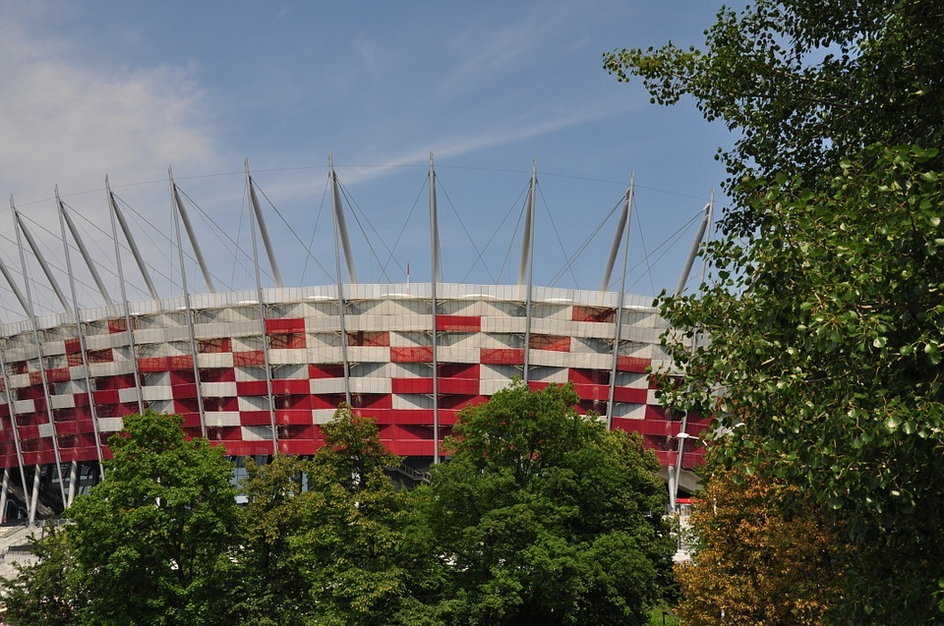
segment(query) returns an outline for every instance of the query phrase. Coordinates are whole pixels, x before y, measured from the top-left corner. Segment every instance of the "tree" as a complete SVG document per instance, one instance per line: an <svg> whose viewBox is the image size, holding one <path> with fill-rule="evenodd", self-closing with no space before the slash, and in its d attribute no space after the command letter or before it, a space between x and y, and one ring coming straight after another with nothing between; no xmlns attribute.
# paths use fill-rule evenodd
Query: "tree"
<svg viewBox="0 0 944 626"><path fill-rule="evenodd" d="M805 501L804 506L787 506L783 499L795 500L795 488L781 482L769 482L757 474L746 475L743 467L717 470L693 504L691 521L697 541L692 561L676 566L682 599L675 612L690 626L712 626L720 623L749 626L813 626L821 624L839 589L842 573L837 562L841 547L829 514L815 503Z"/></svg>
<svg viewBox="0 0 944 626"><path fill-rule="evenodd" d="M72 522L65 531L74 561L75 574L86 594L85 603L75 607L80 624L215 624L222 614L220 576L223 558L234 535L236 489L230 484L232 466L220 448L211 447L205 439L185 440L181 417L146 413L124 417L125 429L107 441L114 458L106 461L104 480L74 502L66 514Z"/></svg>
<svg viewBox="0 0 944 626"><path fill-rule="evenodd" d="M874 144L939 146L944 138L944 64L939 53L944 47L944 6L935 0L755 0L740 13L724 7L707 31L705 49L682 49L670 43L660 48L619 50L604 54L604 66L622 82L639 75L655 103L676 104L683 95L691 95L707 120L720 120L740 135L732 150L718 152L731 174L725 187L735 202L726 215L726 226L734 233L747 235L764 214L751 212L751 189L739 186L745 177L771 180L778 173L799 176L804 187L817 187L824 177L838 172L840 161Z"/></svg>
<svg viewBox="0 0 944 626"><path fill-rule="evenodd" d="M664 487L655 474L659 464L652 453L644 449L639 435L608 431L596 417L579 415L573 407L579 401L571 386L551 386L533 393L521 380L495 394L487 403L463 409L448 443L452 459L433 469L429 513L438 553L449 573L443 611L451 622L474 624L643 624L648 622L648 607L658 601L668 576L672 542L661 518L665 503Z"/></svg>
<svg viewBox="0 0 944 626"><path fill-rule="evenodd" d="M720 412L718 426L745 425L716 445L769 480L783 480L798 488L798 495L829 507L841 525L843 587L830 618L847 623L918 623L938 621L934 597L944 572L941 499L944 494L944 409L939 367L944 340L944 273L941 269L942 160L935 147L944 139L944 73L939 51L944 48L944 7L928 0L835 0L816 3L760 0L739 14L724 9L708 32L707 50L629 50L608 55L606 63L622 79L639 74L657 102L672 103L689 93L709 119L720 119L741 134L733 149L722 153L731 175L726 185L734 204L726 212L724 236L704 251L716 279L697 297L663 298L661 311L674 328L666 338L668 349L691 383L665 392L665 401L676 408ZM698 332L711 340L692 352L683 340Z"/></svg>
<svg viewBox="0 0 944 626"><path fill-rule="evenodd" d="M431 595L437 583L436 565L411 493L397 489L383 470L401 462L382 446L374 419L353 415L349 406L341 406L329 423L322 426L326 441L311 461L281 455L265 466L249 465L249 480L242 486L248 502L240 515L240 541L232 556L231 589L233 597L231 616L238 623L291 625L298 624L422 624L430 619Z"/></svg>
<svg viewBox="0 0 944 626"><path fill-rule="evenodd" d="M11 579L2 579L3 589L3 603L7 611L3 616L4 622L13 625L48 626L69 626L76 623L76 607L82 605L84 596L74 577L74 558L65 532L51 525L46 528L42 539L32 541L32 550L36 561L25 565L16 564L16 576Z"/></svg>

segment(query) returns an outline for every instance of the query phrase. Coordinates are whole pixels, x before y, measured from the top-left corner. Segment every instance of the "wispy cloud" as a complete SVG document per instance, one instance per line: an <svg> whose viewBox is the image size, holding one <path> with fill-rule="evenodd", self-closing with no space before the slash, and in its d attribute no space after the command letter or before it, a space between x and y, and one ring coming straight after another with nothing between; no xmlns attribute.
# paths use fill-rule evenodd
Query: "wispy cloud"
<svg viewBox="0 0 944 626"><path fill-rule="evenodd" d="M5 87L0 91L0 144L0 183L5 191L28 201L49 196L55 183L68 190L87 189L93 181L101 181L106 172L135 181L152 178L169 163L205 168L215 161L215 143L207 110L207 96L199 86L196 67L155 66L126 69L97 67L82 60L81 52L69 49L69 43L49 41L27 20L7 19L0 28L0 73Z"/></svg>

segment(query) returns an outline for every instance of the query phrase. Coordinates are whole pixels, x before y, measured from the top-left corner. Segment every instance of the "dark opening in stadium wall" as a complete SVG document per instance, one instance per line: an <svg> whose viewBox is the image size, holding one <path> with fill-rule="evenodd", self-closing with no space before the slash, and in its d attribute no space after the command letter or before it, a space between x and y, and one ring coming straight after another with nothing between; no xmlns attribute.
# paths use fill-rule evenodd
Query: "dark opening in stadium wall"
<svg viewBox="0 0 944 626"><path fill-rule="evenodd" d="M406 458L406 472L415 475L442 458L441 444L463 406L481 402L519 376L532 388L571 382L580 398L580 411L598 413L612 428L639 432L663 464L671 497L692 485L691 468L701 462L704 451L695 444L707 421L668 415L659 404L647 369L669 366L658 342L665 325L649 297L626 293L628 248L635 184L631 184L607 216L617 221L598 290L533 285L537 176L534 166L520 205L520 261L517 281L512 285L442 282L436 171L431 158L426 178L429 281L391 283L358 283L346 219L345 191L330 163L326 185L334 253L334 283L290 288L282 283L276 248L267 230L260 190L246 163L243 182L252 249L233 252L251 257L254 289L217 291L181 190L170 173L171 235L179 292L163 298L153 284L153 268L137 244L126 205L106 181L104 194L109 216L111 259L90 254L72 208L55 193L61 255L51 262L11 198L19 269L0 260L10 299L5 309L19 307L21 318L1 325L0 465L3 469L0 508L6 520L53 516L101 477L101 461L109 456L106 438L123 427L123 416L145 410L181 414L187 434L206 437L235 458L314 453L323 441L319 428L342 402L377 421L381 438L391 451ZM691 222L699 224L687 257L680 260L679 292L686 286L697 249L711 221L711 200ZM78 306L77 265L105 304L96 307ZM36 293L40 275L62 312L37 315ZM102 266L117 274L119 290L109 290L101 277ZM144 286L150 298L128 298L128 285ZM198 267L203 283L195 288L193 266Z"/></svg>

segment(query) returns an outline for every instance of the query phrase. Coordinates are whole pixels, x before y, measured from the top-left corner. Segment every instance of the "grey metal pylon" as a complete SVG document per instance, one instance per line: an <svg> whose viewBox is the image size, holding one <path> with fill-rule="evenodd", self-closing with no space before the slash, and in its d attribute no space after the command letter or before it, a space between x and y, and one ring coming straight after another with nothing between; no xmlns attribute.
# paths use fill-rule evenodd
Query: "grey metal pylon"
<svg viewBox="0 0 944 626"><path fill-rule="evenodd" d="M135 380L135 387L137 395L138 412L143 414L143 398L140 372L138 363L129 303L127 297L125 279L117 235L116 220L120 215L111 190L107 174L105 180L106 194L111 208L110 215L110 220L117 265L121 297L125 322L125 330L128 334L129 355L132 362ZM153 298L157 298L156 293L145 271L145 280ZM130 247L135 250L133 240L128 239ZM129 237L127 229L124 234Z"/></svg>
<svg viewBox="0 0 944 626"><path fill-rule="evenodd" d="M105 180L107 197L113 217L117 219L130 249L151 296L155 300L159 300L159 296L151 278L150 274L137 246L129 227L110 187L107 174ZM113 224L113 239L115 240L116 252L120 265L120 257L116 234ZM124 279L121 280L123 296L122 297L126 303L128 298L124 295Z"/></svg>
<svg viewBox="0 0 944 626"><path fill-rule="evenodd" d="M54 292L59 300L64 310L69 311L69 304L58 283L28 228L24 224L22 218L19 213L14 207L13 213L15 221L15 226L19 226L17 232L21 232L26 239L28 244ZM13 200L11 195L11 206L13 206Z"/></svg>
<svg viewBox="0 0 944 626"><path fill-rule="evenodd" d="M706 230L711 219L713 200L713 196L702 210L704 214L697 231L688 255L675 292L675 296L679 296L684 290L691 272L698 249L704 237Z"/></svg>
<svg viewBox="0 0 944 626"><path fill-rule="evenodd" d="M247 189L253 208L249 215L252 245L258 308L260 321L260 329L263 348L264 364L273 451L273 456L277 456L279 452L278 438L274 402L273 387L270 362L269 345L266 323L266 312L261 281L261 273L259 265L257 242L253 214L262 215L255 211L257 204L254 198L255 196L247 158L244 162L244 172ZM269 257L274 271L277 276L277 270L274 264L274 258ZM268 244L267 235L263 237ZM278 286L282 287L279 281Z"/></svg>
<svg viewBox="0 0 944 626"><path fill-rule="evenodd" d="M274 251L267 229L263 214L261 210L255 190L254 182L249 172L249 161L247 157L244 162L248 191L249 199L252 211L255 216L255 220L258 224L259 232L262 238L272 272L276 287L282 288L283 284L277 263Z"/></svg>
<svg viewBox="0 0 944 626"><path fill-rule="evenodd" d="M76 226L59 195L58 186L55 186L55 194L61 217L65 222L88 269L100 293L104 299L107 305L112 305L113 302L82 239ZM68 246L64 229L62 229L63 246ZM70 277L70 281L74 280L69 269ZM75 297L73 293L73 302Z"/></svg>
<svg viewBox="0 0 944 626"><path fill-rule="evenodd" d="M179 217L180 213L175 184L174 185L172 170L168 168L169 183L171 188L173 220L180 267L182 285L185 301L185 310L192 361L192 365L198 405L198 412L202 437L207 438L206 423L197 357L198 352L195 337L190 294L188 287L184 257L180 232Z"/></svg>
<svg viewBox="0 0 944 626"><path fill-rule="evenodd" d="M626 231L617 235L614 244L618 243L620 238L624 238L622 268L616 312L612 362L610 375L606 421L608 430L612 427L613 410L615 401L615 390L618 373L619 351L621 340L622 319L625 293L625 286L630 238L632 210L635 182L635 173L633 173L630 184L625 195L624 207L619 222L620 228ZM609 279L607 275L604 279L604 287L608 285ZM608 264L612 269L612 261Z"/></svg>
<svg viewBox="0 0 944 626"><path fill-rule="evenodd" d="M30 496L27 488L27 484L25 476L24 460L18 427L16 420L16 412L10 392L10 384L4 351L6 346L0 345L0 370L2 370L2 378L4 386L4 393L9 411L10 421L13 435L23 492L23 498L28 500ZM28 501L24 503L28 505Z"/></svg>
<svg viewBox="0 0 944 626"><path fill-rule="evenodd" d="M168 173L170 181L172 197L172 202L176 209L175 215L178 214L188 235L191 246L207 287L210 293L216 293L216 289L204 258L184 204L181 199L178 188L173 178L172 168L168 168Z"/></svg>
<svg viewBox="0 0 944 626"><path fill-rule="evenodd" d="M0 273L2 273L6 281L25 312L29 315L29 309L27 301L17 285L4 262L0 258Z"/></svg>
<svg viewBox="0 0 944 626"><path fill-rule="evenodd" d="M519 286L525 277L527 278L525 298L526 312L524 346L523 382L529 384L531 327L533 308L532 292L533 284L533 248L535 191L537 183L536 170L536 159L532 164L532 169L527 200L525 228L523 235L524 239L521 268L519 274Z"/></svg>
<svg viewBox="0 0 944 626"><path fill-rule="evenodd" d="M606 264L601 282L600 291L607 291L610 283L612 272L618 253L621 241L625 231L628 237L628 229L626 227L626 223L628 212L624 203L624 208L620 215L614 235L614 237ZM631 194L631 190L627 190L627 194ZM634 184L634 181L629 188L631 189Z"/></svg>
<svg viewBox="0 0 944 626"><path fill-rule="evenodd" d="M704 215L696 235L675 293L676 297L684 291L695 257L707 230L710 238L709 226L712 220L714 197L713 190L710 198L704 209ZM674 467L671 465L667 468L669 480L669 503L670 511L675 512L679 483L683 466L685 437L677 436L676 457ZM688 411L684 411L680 423L679 435L687 432ZM694 334L692 347L693 351L697 346L697 333Z"/></svg>
<svg viewBox="0 0 944 626"><path fill-rule="evenodd" d="M72 303L72 311L75 321L86 387L86 392L93 428L93 432L98 463L100 472L104 477L103 454L98 419L88 362L86 338L80 317L70 252L66 234L66 225L67 213L56 185L55 192L59 215L60 229L64 249L64 253ZM75 492L74 480L75 476L75 459L70 473L69 496L67 505L71 505ZM107 298L107 293L103 291L103 295ZM73 230L73 236L78 235Z"/></svg>
<svg viewBox="0 0 944 626"><path fill-rule="evenodd" d="M349 406L351 402L350 379L350 364L348 356L348 338L346 330L345 308L346 308L340 262L339 238L346 242L346 231L344 237L340 237L340 231L343 225L343 214L336 173L333 166L333 156L329 154L329 176L332 186L333 216L333 233L336 273L336 284L339 312L340 340L345 393L345 401ZM353 265L349 263L349 278L353 270ZM355 278L351 277L351 282L356 282Z"/></svg>
<svg viewBox="0 0 944 626"><path fill-rule="evenodd" d="M432 359L432 391L433 413L433 463L437 465L440 461L439 430L439 391L438 368L438 314L437 287L440 279L439 256L439 239L436 190L436 179L433 156L430 151L429 160L429 207L431 266L431 312L432 324L431 337Z"/></svg>
<svg viewBox="0 0 944 626"><path fill-rule="evenodd" d="M10 204L14 219L14 227L20 259L26 298L28 308L27 312L31 321L34 340L37 350L38 363L44 396L45 410L50 428L57 474L59 481L62 503L66 502L66 496L61 467L61 455L59 447L58 437L52 412L48 381L46 374L45 359L39 332L38 323L35 313L29 283L29 277L26 260L21 238L22 224L12 195L10 196ZM34 501L38 495L33 493Z"/></svg>
<svg viewBox="0 0 944 626"><path fill-rule="evenodd" d="M333 204L334 219L344 254L348 273L349 282L353 284L358 282L348 235L344 213L340 195L340 187L333 164L333 155L329 155L329 175L332 182Z"/></svg>

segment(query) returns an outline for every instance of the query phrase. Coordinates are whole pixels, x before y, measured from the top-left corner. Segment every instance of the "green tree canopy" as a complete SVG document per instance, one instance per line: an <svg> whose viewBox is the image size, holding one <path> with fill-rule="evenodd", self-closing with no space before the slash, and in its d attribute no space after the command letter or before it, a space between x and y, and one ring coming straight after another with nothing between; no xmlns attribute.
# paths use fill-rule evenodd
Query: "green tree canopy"
<svg viewBox="0 0 944 626"><path fill-rule="evenodd" d="M944 214L944 165L937 149L944 137L944 27L944 6L933 0L825 0L818 2L757 0L739 13L724 8L708 32L705 49L626 50L607 54L606 66L622 80L638 74L656 101L668 104L690 94L708 119L720 119L740 134L734 148L722 153L731 174L725 236L704 251L716 279L697 297L662 299L663 313L674 328L665 339L676 364L687 372L689 385L667 391L665 401L676 408L715 412L721 395L720 426L744 425L715 445L728 449L732 464L747 459L748 469L799 487L803 495L831 508L843 531L845 579L831 618L846 623L920 623L937 621L935 594L944 571L944 520L940 503L944 493L944 409L940 373L944 320L941 219ZM683 340L697 332L709 339L693 353Z"/></svg>
<svg viewBox="0 0 944 626"><path fill-rule="evenodd" d="M487 403L464 409L456 423L450 461L433 469L429 515L440 555L449 572L444 611L454 623L483 624L640 624L648 622L648 607L658 601L668 574L672 544L661 518L665 503L664 484L654 475L659 465L654 455L643 448L640 436L610 431L595 417L578 415L573 406L579 401L572 388L552 386L533 393L520 381L494 395Z"/></svg>
<svg viewBox="0 0 944 626"><path fill-rule="evenodd" d="M719 11L716 22L707 29L704 49L683 49L670 43L658 49L626 49L604 54L604 66L622 82L638 75L656 103L675 104L683 95L690 95L708 120L720 120L739 134L733 149L719 152L730 174L726 188L736 202L727 216L727 225L740 234L748 234L764 213L754 214L749 203L750 190L739 186L744 177L770 179L777 173L800 176L805 187L817 187L825 174L836 174L841 158L852 157L871 144L939 146L944 138L944 61L944 6L936 0L755 0L740 12L728 7Z"/></svg>
<svg viewBox="0 0 944 626"><path fill-rule="evenodd" d="M232 467L220 448L212 448L205 439L185 440L180 417L148 413L124 417L125 429L107 441L114 456L105 463L105 479L76 501L66 512L72 523L66 530L78 579L87 595L85 604L75 607L81 624L215 624L222 613L219 588L221 560L234 535L235 511L235 489L230 483Z"/></svg>

